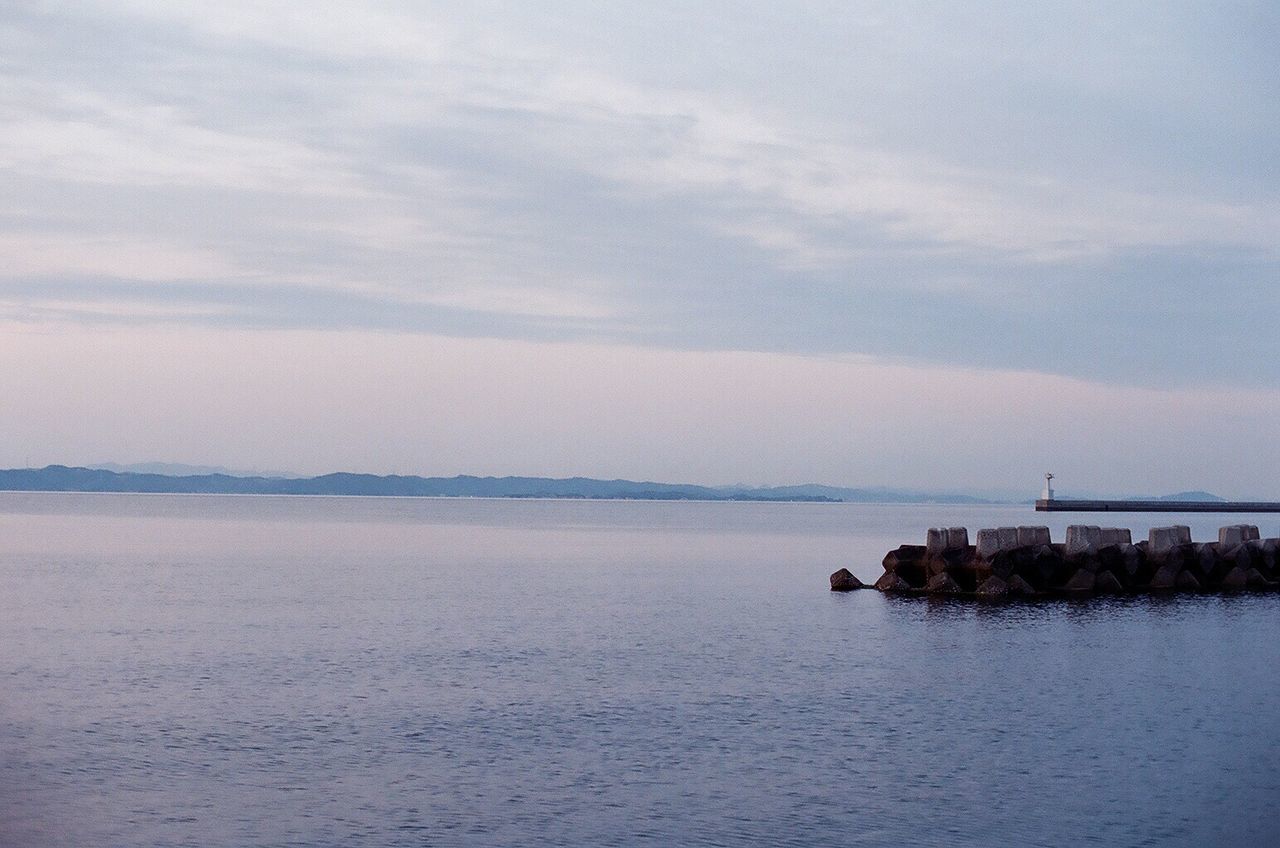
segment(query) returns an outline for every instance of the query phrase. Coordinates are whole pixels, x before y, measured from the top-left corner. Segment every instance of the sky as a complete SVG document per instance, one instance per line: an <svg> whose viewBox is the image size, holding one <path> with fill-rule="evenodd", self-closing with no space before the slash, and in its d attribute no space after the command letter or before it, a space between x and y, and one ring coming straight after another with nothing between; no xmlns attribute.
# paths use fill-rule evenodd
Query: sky
<svg viewBox="0 0 1280 848"><path fill-rule="evenodd" d="M0 19L0 466L158 461L324 472L579 475L707 483L886 485L942 489L1038 488L1043 471L1054 470L1061 489L1121 493L1207 489L1231 497L1280 497L1274 444L1280 441L1280 284L1280 8L1273 3L576 2L33 2L8 0Z"/></svg>

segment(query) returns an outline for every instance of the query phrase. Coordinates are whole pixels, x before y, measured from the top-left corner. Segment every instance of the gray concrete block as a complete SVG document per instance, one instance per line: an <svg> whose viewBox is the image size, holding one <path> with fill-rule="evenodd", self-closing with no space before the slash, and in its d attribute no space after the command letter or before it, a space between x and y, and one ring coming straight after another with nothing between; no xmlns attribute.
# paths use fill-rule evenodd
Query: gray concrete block
<svg viewBox="0 0 1280 848"><path fill-rule="evenodd" d="M982 559L990 559L1001 551L998 530L991 528L979 529L976 536L976 555Z"/></svg>
<svg viewBox="0 0 1280 848"><path fill-rule="evenodd" d="M968 530L963 527L953 527L949 528L931 528L927 531L926 546L926 556L937 555L949 550L964 549L968 547Z"/></svg>
<svg viewBox="0 0 1280 848"><path fill-rule="evenodd" d="M1101 541L1101 528L1097 526L1085 525L1071 525L1067 527L1066 536L1065 555L1072 556L1096 553Z"/></svg>
<svg viewBox="0 0 1280 848"><path fill-rule="evenodd" d="M927 530L926 543L926 555L930 556L940 554L947 549L948 535L947 528L930 528Z"/></svg>
<svg viewBox="0 0 1280 848"><path fill-rule="evenodd" d="M1000 553L1014 550L1021 547L1040 547L1051 543L1048 527L1002 527L978 530L976 552L980 558L989 559Z"/></svg>
<svg viewBox="0 0 1280 848"><path fill-rule="evenodd" d="M1163 554L1174 548L1191 542L1190 528L1181 524L1167 527L1156 527L1150 529L1148 542L1149 546L1149 554L1157 556Z"/></svg>
<svg viewBox="0 0 1280 848"><path fill-rule="evenodd" d="M1018 547L1018 533L1016 527L999 527L997 530L1001 550L1012 550Z"/></svg>
<svg viewBox="0 0 1280 848"><path fill-rule="evenodd" d="M1260 539L1258 529L1255 525L1238 524L1221 527L1219 531L1219 545L1225 547L1233 547L1248 541Z"/></svg>
<svg viewBox="0 0 1280 848"><path fill-rule="evenodd" d="M1038 547L1051 544L1051 538L1049 528L1045 526L1019 526L1017 529L1018 541L1018 547L1027 547L1031 546Z"/></svg>
<svg viewBox="0 0 1280 848"><path fill-rule="evenodd" d="M1132 543L1131 534L1129 528L1113 528L1103 527L1101 531L1100 545L1104 547L1114 545L1127 545Z"/></svg>

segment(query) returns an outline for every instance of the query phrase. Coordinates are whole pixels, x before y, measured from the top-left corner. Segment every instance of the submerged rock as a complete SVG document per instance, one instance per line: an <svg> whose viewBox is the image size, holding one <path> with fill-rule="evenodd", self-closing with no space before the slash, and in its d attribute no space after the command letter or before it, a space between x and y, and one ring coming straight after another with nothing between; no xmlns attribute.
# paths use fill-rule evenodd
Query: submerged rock
<svg viewBox="0 0 1280 848"><path fill-rule="evenodd" d="M830 582L831 590L842 592L856 590L864 588L864 584L846 568L842 568L830 575Z"/></svg>

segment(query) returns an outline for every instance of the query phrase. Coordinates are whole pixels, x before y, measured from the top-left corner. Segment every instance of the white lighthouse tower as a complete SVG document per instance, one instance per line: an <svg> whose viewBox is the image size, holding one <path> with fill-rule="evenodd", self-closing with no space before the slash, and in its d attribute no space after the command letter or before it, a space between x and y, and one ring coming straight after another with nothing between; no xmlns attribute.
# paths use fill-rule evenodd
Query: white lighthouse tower
<svg viewBox="0 0 1280 848"><path fill-rule="evenodd" d="M1054 492L1051 481L1054 479L1054 474L1045 472L1045 483L1043 491L1041 495L1041 500L1050 501L1054 499Z"/></svg>

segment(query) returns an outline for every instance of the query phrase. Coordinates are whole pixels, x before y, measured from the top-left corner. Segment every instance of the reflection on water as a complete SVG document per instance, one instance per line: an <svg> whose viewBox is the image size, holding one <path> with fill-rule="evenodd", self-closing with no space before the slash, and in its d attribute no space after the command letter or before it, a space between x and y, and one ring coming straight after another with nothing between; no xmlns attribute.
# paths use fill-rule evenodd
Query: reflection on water
<svg viewBox="0 0 1280 848"><path fill-rule="evenodd" d="M1271 805L1280 785L1276 723L1279 595L1148 597L998 604L826 592L826 574L844 565L872 581L884 552L932 525L1050 523L1057 539L1070 518L1010 508L0 494L0 845L204 845L640 844L1195 845L1275 842ZM1156 516L1191 524L1197 539L1216 536L1214 516ZM1151 517L1107 516L1143 535Z"/></svg>

